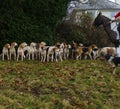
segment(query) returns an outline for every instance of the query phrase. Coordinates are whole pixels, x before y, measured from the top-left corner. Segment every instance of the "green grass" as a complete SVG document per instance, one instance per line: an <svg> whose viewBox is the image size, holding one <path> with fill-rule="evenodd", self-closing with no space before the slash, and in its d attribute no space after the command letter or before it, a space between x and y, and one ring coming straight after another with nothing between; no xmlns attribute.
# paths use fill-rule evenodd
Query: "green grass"
<svg viewBox="0 0 120 109"><path fill-rule="evenodd" d="M120 68L118 67L116 71L116 74L113 75L111 72L111 67L105 62L98 60L93 61L89 60L65 60L67 61L60 62L56 62L42 63L39 61L17 61L19 62L13 61L1 61L0 64L0 109L119 109L120 107L120 74L119 72Z"/></svg>

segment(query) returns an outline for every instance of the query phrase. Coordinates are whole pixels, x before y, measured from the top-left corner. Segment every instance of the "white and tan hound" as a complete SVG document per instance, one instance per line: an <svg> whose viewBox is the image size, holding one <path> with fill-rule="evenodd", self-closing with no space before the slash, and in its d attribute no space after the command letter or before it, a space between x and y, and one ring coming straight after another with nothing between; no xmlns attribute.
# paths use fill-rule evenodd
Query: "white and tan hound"
<svg viewBox="0 0 120 109"><path fill-rule="evenodd" d="M23 58L25 58L24 52L24 48L28 45L26 44L28 43L24 42L20 44L17 50L17 62L21 55L21 59L23 62Z"/></svg>
<svg viewBox="0 0 120 109"><path fill-rule="evenodd" d="M14 60L16 60L16 51L15 46L16 48L17 44L18 43L15 42L11 43L10 50L10 61L13 54Z"/></svg>
<svg viewBox="0 0 120 109"><path fill-rule="evenodd" d="M41 42L39 45L39 60L40 58L41 62L45 62L46 60L47 52L47 48L50 46L46 46L46 43L45 42Z"/></svg>
<svg viewBox="0 0 120 109"><path fill-rule="evenodd" d="M2 51L2 60L4 60L5 56L7 56L7 60L9 60L9 52L10 44L6 43L3 48Z"/></svg>

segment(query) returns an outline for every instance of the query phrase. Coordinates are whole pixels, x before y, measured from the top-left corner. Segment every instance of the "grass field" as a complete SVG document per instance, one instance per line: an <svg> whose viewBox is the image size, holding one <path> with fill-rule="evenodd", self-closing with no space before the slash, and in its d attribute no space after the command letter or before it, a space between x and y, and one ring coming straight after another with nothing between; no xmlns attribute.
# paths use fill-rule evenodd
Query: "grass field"
<svg viewBox="0 0 120 109"><path fill-rule="evenodd" d="M25 60L27 61L0 61L0 109L120 109L120 68L117 68L116 73L114 76L113 73L112 75L110 66L105 62L98 60L93 61L89 60L68 60L61 62L56 62L42 63L39 61L29 61Z"/></svg>

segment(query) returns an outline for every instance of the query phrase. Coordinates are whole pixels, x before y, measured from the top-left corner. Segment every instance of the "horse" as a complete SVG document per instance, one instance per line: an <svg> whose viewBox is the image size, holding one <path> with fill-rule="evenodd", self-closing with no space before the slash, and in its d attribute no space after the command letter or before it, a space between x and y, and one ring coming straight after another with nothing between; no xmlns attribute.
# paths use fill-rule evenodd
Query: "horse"
<svg viewBox="0 0 120 109"><path fill-rule="evenodd" d="M103 13L99 13L95 19L93 23L93 27L97 28L98 27L101 25L103 25L103 27L108 36L111 41L115 46L115 47L119 47L120 44L119 39L119 34L116 28L117 28L116 22L110 23L111 19L110 19L107 17L103 15L101 14Z"/></svg>
<svg viewBox="0 0 120 109"><path fill-rule="evenodd" d="M118 35L116 31L114 31L111 27L112 23L110 23L111 19L109 19L109 18L105 16L100 13L99 13L95 19L93 23L93 27L97 28L98 27L101 25L103 25L103 27L108 36L113 44L116 46L114 47L118 47L120 43L119 42L117 35ZM114 24L115 24L115 23L114 22ZM116 25L116 27L117 27L117 26ZM114 26L114 28L115 28L115 27Z"/></svg>

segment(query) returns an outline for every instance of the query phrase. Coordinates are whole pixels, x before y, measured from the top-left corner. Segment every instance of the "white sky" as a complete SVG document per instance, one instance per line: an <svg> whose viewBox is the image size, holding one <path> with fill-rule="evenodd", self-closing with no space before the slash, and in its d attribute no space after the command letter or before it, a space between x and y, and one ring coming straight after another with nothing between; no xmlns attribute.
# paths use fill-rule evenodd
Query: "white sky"
<svg viewBox="0 0 120 109"><path fill-rule="evenodd" d="M114 2L116 1L116 3L120 4L120 0L108 0Z"/></svg>
<svg viewBox="0 0 120 109"><path fill-rule="evenodd" d="M108 0L114 2L116 1L114 0Z"/></svg>

